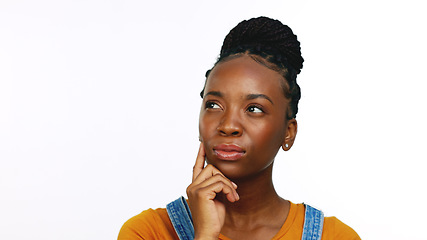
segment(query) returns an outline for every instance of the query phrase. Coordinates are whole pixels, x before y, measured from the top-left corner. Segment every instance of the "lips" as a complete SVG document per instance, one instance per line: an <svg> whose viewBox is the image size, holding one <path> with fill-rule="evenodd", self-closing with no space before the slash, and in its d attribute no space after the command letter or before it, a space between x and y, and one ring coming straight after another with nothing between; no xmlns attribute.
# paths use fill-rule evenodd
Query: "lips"
<svg viewBox="0 0 427 240"><path fill-rule="evenodd" d="M214 152L217 157L222 160L233 161L237 160L242 157L245 153L244 149L234 144L221 144L214 147Z"/></svg>

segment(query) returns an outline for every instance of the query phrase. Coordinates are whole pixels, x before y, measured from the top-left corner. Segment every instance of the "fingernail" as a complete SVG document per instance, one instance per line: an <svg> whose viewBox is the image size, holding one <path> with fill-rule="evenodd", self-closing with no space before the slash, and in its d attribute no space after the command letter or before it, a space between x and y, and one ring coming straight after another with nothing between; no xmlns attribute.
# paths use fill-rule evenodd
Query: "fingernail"
<svg viewBox="0 0 427 240"><path fill-rule="evenodd" d="M236 186L238 185L233 182L231 182L234 188L237 189L238 186Z"/></svg>
<svg viewBox="0 0 427 240"><path fill-rule="evenodd" d="M235 192L236 198L236 200L239 200L240 198L237 192Z"/></svg>

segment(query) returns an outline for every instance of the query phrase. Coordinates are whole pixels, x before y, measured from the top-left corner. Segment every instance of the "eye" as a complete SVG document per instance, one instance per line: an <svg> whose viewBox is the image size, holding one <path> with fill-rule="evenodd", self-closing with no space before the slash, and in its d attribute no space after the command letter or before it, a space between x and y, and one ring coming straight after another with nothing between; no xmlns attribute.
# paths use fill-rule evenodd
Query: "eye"
<svg viewBox="0 0 427 240"><path fill-rule="evenodd" d="M220 109L220 107L217 103L209 101L207 101L205 105L205 108L210 109Z"/></svg>
<svg viewBox="0 0 427 240"><path fill-rule="evenodd" d="M264 112L261 107L259 107L255 105L252 105L248 107L247 110L248 112L257 113L264 113Z"/></svg>

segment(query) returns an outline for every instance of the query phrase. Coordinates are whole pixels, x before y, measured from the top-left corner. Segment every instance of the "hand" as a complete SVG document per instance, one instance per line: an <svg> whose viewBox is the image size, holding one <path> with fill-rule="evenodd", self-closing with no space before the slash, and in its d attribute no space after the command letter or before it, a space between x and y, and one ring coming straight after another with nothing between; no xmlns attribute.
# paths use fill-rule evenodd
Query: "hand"
<svg viewBox="0 0 427 240"><path fill-rule="evenodd" d="M192 183L188 186L187 191L189 202L189 206L192 214L195 231L195 239L217 239L223 226L225 218L225 207L223 203L215 199L218 193L223 193L226 197L228 201L233 202L238 201L239 197L236 191L237 185L228 179L215 167L209 164L204 168L205 154L203 143L201 143L195 165L194 164Z"/></svg>

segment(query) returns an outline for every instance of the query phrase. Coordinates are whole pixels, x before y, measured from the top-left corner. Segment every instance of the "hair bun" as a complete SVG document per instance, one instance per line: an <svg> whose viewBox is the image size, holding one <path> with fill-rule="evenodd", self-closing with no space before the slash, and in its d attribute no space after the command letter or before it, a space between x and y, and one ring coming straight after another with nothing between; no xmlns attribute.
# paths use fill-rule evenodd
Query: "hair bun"
<svg viewBox="0 0 427 240"><path fill-rule="evenodd" d="M260 17L242 21L228 33L224 40L220 55L227 54L230 50L245 46L252 46L258 49L273 49L273 52L278 52L280 55L275 57L287 63L298 73L301 71L304 59L302 58L301 53L300 43L297 39L297 37L288 26L283 24L279 21L266 17Z"/></svg>

